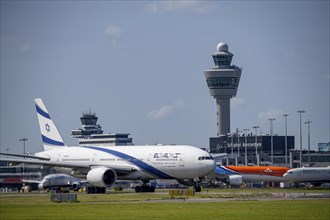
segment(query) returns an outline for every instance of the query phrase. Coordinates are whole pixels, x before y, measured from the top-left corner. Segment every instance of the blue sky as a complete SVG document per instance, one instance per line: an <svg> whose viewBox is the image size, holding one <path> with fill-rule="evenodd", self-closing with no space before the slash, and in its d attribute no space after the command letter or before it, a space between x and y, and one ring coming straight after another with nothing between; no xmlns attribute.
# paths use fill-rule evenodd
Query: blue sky
<svg viewBox="0 0 330 220"><path fill-rule="evenodd" d="M1 0L1 136L0 144L2 153L8 147L13 154L22 152L22 143L18 140L24 136L29 138L26 145L27 152L37 152L43 149L33 100L38 97L42 98L67 144L76 145L78 140L70 138L70 130L80 128L79 116L89 108L96 113L105 132L130 132L135 144L185 144L209 148L209 137L216 135L216 102L208 93L203 71L213 66L212 54L220 41L226 42L234 55L232 63L243 68L237 95L231 102L231 130L247 128L254 132L253 126L258 125L262 133L269 133L269 118L275 118L274 133L284 136L285 128L284 113L288 113L288 134L296 137L296 148L299 148L299 117L297 110L304 109L303 122L311 119L311 147L316 150L318 143L330 142L329 98L329 1L180 1L124 1L5 1ZM307 149L307 126L303 123L303 147Z"/></svg>

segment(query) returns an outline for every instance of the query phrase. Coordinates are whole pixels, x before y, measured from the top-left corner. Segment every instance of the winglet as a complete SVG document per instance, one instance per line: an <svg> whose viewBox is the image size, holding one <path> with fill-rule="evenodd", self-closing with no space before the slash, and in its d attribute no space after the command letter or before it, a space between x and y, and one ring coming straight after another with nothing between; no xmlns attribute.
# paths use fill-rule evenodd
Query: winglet
<svg viewBox="0 0 330 220"><path fill-rule="evenodd" d="M60 134L50 116L41 98L36 98L35 100L36 110L38 118L42 139L44 146L44 150L48 150L60 147L66 147L66 146Z"/></svg>

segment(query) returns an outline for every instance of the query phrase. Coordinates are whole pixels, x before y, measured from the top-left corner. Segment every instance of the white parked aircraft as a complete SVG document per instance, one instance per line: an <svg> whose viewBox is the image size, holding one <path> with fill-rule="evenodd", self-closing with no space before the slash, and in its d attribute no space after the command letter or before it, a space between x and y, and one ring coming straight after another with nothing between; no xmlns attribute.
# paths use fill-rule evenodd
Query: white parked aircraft
<svg viewBox="0 0 330 220"><path fill-rule="evenodd" d="M286 181L295 182L330 182L330 166L326 167L304 167L291 169L286 172L283 176L283 177Z"/></svg>
<svg viewBox="0 0 330 220"><path fill-rule="evenodd" d="M90 185L86 190L87 193L95 193L104 192L106 187L111 187L117 180L142 180L144 185L135 187L135 192L153 192L154 188L147 185L148 181L154 179L176 179L179 183L187 185L194 186L196 191L201 191L198 181L199 177L204 177L212 172L215 168L215 161L209 153L201 149L195 147L182 145L144 146L84 146L68 147L64 142L61 136L49 114L42 100L38 98L35 101L37 114L45 151L40 152L35 154L35 158L31 159L16 159L0 158L1 161L38 164L51 166L61 168L61 171L70 171L70 175L84 175Z"/></svg>
<svg viewBox="0 0 330 220"><path fill-rule="evenodd" d="M38 183L38 187L41 191L43 189L52 190L59 190L62 188L67 188L75 190L73 191L78 191L79 189L88 185L87 181L71 176L67 174L50 174L45 176L42 180L38 181L36 180L32 180L22 179L22 182L27 183Z"/></svg>

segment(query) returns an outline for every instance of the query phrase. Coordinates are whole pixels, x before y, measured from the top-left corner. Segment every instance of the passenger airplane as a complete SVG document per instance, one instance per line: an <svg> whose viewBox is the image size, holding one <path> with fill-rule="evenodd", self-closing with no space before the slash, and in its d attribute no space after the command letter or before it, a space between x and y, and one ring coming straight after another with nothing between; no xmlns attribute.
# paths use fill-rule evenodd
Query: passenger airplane
<svg viewBox="0 0 330 220"><path fill-rule="evenodd" d="M212 175L214 177L221 180L225 180L229 184L235 186L240 186L244 182L280 182L285 181L283 177L284 173L291 169L286 167L270 166L217 166Z"/></svg>
<svg viewBox="0 0 330 220"><path fill-rule="evenodd" d="M22 179L22 182L27 183L38 183L38 187L41 191L42 189L53 190L59 190L64 187L65 188L69 188L75 190L73 191L78 191L79 189L88 185L87 181L71 176L67 174L49 174L44 177L41 181L33 180Z"/></svg>
<svg viewBox="0 0 330 220"><path fill-rule="evenodd" d="M36 157L32 159L16 159L0 158L1 161L47 165L61 168L62 172L69 170L71 175L84 175L91 186L86 188L87 193L105 192L105 187L110 187L118 180L142 180L144 185L135 187L135 192L154 192L154 187L146 185L148 181L154 179L176 179L179 183L187 185L194 186L196 191L201 191L198 181L199 177L204 177L212 172L215 168L215 161L209 153L201 149L190 146L180 145L148 146L114 146L110 147L100 146L82 146L68 147L64 142L61 136L49 114L42 100L35 99L36 108L42 139L44 146L44 151L35 154Z"/></svg>
<svg viewBox="0 0 330 220"><path fill-rule="evenodd" d="M283 177L286 181L295 182L330 182L330 166L326 167L307 167L297 168L291 169L285 173Z"/></svg>

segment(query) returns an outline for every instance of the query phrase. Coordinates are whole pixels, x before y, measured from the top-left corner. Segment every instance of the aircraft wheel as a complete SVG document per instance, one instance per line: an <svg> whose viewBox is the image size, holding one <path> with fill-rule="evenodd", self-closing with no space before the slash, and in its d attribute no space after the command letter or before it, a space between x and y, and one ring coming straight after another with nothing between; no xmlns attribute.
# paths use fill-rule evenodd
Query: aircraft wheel
<svg viewBox="0 0 330 220"><path fill-rule="evenodd" d="M195 191L196 192L201 192L201 187L200 186L196 186L194 187Z"/></svg>
<svg viewBox="0 0 330 220"><path fill-rule="evenodd" d="M91 187L86 187L86 194L90 194L91 192Z"/></svg>
<svg viewBox="0 0 330 220"><path fill-rule="evenodd" d="M138 186L135 187L135 192L137 193L142 192L142 187Z"/></svg>
<svg viewBox="0 0 330 220"><path fill-rule="evenodd" d="M105 187L96 187L96 193L101 194L105 193L106 189Z"/></svg>

